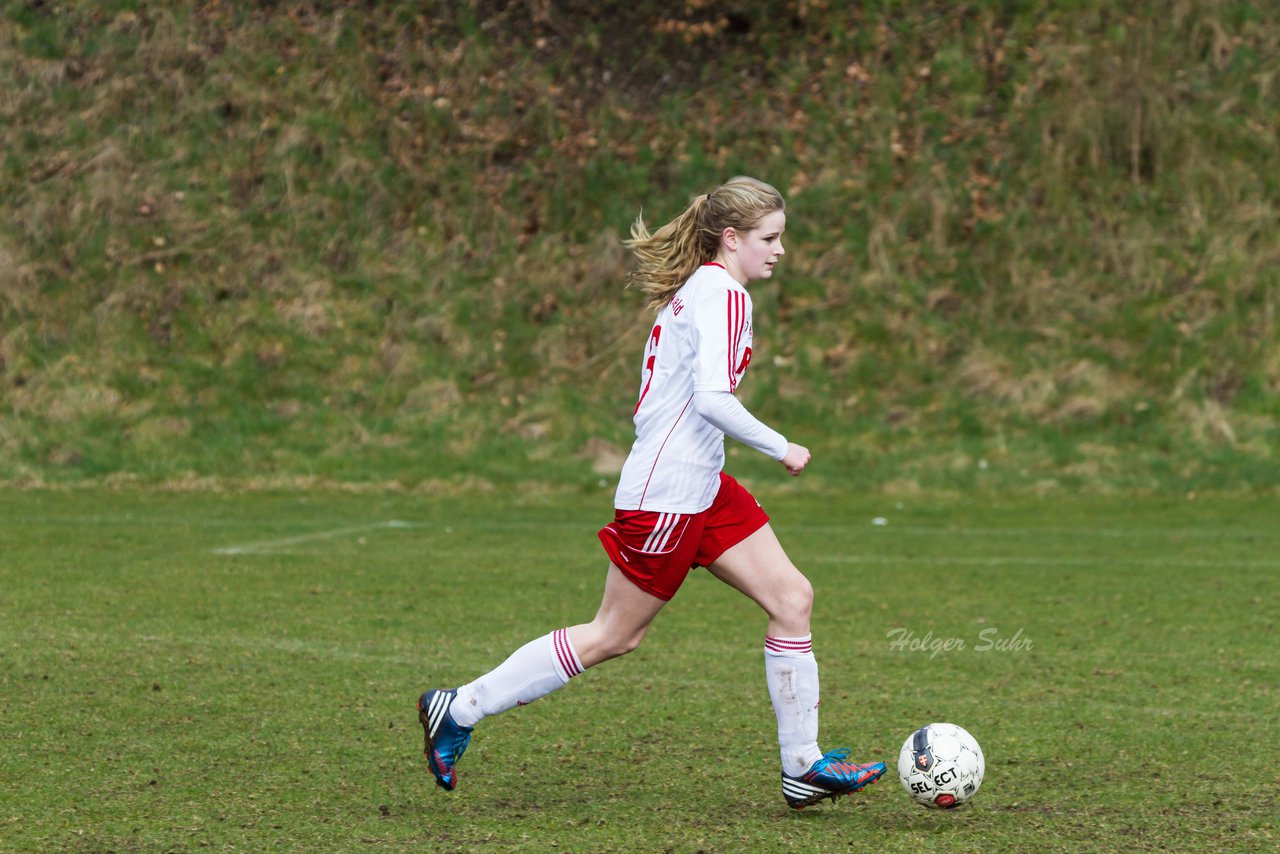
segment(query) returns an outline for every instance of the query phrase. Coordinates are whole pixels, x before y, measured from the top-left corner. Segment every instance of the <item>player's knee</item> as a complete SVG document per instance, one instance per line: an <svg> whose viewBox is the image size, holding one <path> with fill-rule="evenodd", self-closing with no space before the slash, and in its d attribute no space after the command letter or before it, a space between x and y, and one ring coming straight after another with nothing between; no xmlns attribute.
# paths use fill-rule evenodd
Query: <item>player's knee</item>
<svg viewBox="0 0 1280 854"><path fill-rule="evenodd" d="M640 646L645 633L643 629L635 632L618 636L613 639L614 645L614 655L619 656L624 655L633 651Z"/></svg>
<svg viewBox="0 0 1280 854"><path fill-rule="evenodd" d="M633 651L640 646L646 630L642 629L632 631L605 630L600 638L599 647L602 656L606 659L617 658Z"/></svg>
<svg viewBox="0 0 1280 854"><path fill-rule="evenodd" d="M797 573L794 581L786 586L780 596L778 606L778 616L784 619L808 621L811 615L814 599L814 592L811 583L802 575Z"/></svg>

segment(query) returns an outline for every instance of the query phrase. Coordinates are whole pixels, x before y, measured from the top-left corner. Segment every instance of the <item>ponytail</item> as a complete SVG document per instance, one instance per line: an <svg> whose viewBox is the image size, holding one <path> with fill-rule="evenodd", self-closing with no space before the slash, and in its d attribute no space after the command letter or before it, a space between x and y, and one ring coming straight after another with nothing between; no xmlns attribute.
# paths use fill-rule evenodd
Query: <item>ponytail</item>
<svg viewBox="0 0 1280 854"><path fill-rule="evenodd" d="M767 214L786 207L781 194L772 186L752 178L736 177L710 193L695 197L683 213L651 234L639 215L631 228L631 238L623 242L634 254L638 265L627 277L628 285L638 287L648 296L646 307L659 312L698 268L716 257L725 227L749 231Z"/></svg>

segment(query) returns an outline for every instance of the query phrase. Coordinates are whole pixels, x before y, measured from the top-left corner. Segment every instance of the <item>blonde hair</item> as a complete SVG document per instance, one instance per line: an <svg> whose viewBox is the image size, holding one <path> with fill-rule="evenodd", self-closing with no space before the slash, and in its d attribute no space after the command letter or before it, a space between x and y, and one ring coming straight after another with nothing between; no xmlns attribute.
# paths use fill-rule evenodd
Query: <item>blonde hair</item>
<svg viewBox="0 0 1280 854"><path fill-rule="evenodd" d="M651 234L639 215L631 229L631 238L623 242L634 254L638 265L628 274L627 285L641 288L648 297L647 307L655 311L661 310L685 282L698 268L716 257L724 230L730 227L743 231L753 229L767 214L785 209L785 201L779 192L769 184L750 177L737 176L707 194L696 197L681 215Z"/></svg>

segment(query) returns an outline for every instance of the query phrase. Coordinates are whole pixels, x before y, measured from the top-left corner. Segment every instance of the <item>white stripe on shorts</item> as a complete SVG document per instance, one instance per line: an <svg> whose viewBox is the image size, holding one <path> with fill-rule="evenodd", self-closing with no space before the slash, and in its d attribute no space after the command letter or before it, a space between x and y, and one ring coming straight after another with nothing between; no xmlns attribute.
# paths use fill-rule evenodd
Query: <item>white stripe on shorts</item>
<svg viewBox="0 0 1280 854"><path fill-rule="evenodd" d="M647 539L642 552L652 554L659 554L664 552L673 532L681 519L681 514L660 513L654 530Z"/></svg>

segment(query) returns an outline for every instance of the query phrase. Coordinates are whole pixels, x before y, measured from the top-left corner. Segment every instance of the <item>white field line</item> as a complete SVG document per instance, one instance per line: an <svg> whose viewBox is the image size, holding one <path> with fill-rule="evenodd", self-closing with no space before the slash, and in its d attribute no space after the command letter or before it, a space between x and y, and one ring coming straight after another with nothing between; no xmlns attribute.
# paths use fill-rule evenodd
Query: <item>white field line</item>
<svg viewBox="0 0 1280 854"><path fill-rule="evenodd" d="M421 665L424 657L408 653L401 654L366 650L329 642L290 638L220 635L185 636L178 638L148 635L139 637L139 642L174 647L183 644L193 644L205 648L219 649L236 648L256 651L272 651L286 654L305 655L320 659L347 661L389 663L409 665Z"/></svg>
<svg viewBox="0 0 1280 854"><path fill-rule="evenodd" d="M1050 537L1081 540L1119 538L1134 540L1143 539L1211 539L1230 542L1280 539L1280 529L1191 527L1167 528L1136 527L1130 528L1107 528L1086 526L968 527L964 526L895 524L891 512L886 526L872 526L869 517L852 518L842 523L783 522L777 525L779 532L828 533L865 532L867 536L885 536L899 534L927 536L1034 538ZM5 517L5 522L33 524L124 525L200 527L253 527L260 523L254 521L213 519L160 519L141 514L126 513L122 515L103 514L54 516L37 514L15 514ZM547 529L578 530L593 534L608 517L602 516L580 521L522 520L518 519L459 520L446 518L432 518L416 523L379 522L371 527L436 527L442 530L451 529L498 530Z"/></svg>
<svg viewBox="0 0 1280 854"><path fill-rule="evenodd" d="M1034 526L1020 527L975 527L907 525L872 526L869 517L844 524L817 524L783 521L776 526L779 534L785 536L787 532L814 533L843 533L852 535L884 537L899 534L957 537L998 537L1040 539L1046 537L1083 540L1120 538L1125 539L1211 539L1223 541L1266 539L1280 539L1280 530L1191 528L1115 528ZM458 528L482 531L499 530L547 529L578 530L593 533L604 523L594 518L584 521L559 521L510 519L468 520L432 520L432 524L451 529Z"/></svg>
<svg viewBox="0 0 1280 854"><path fill-rule="evenodd" d="M413 523L397 520L379 522L328 530L293 536L253 542L212 549L213 554L226 555L238 555L270 553L277 549L302 543L335 538L377 530L413 528Z"/></svg>
<svg viewBox="0 0 1280 854"><path fill-rule="evenodd" d="M819 555L805 558L816 563L883 564L905 564L931 566L1007 566L1011 565L1032 566L1082 566L1091 567L1106 562L1117 565L1217 569L1280 569L1280 560L1211 560L1160 558L1127 558L1115 559L1103 557L1065 558L1049 558L1036 556L966 557L936 556L927 557L884 555L853 554L849 555Z"/></svg>
<svg viewBox="0 0 1280 854"><path fill-rule="evenodd" d="M852 521L845 525L815 524L785 524L783 529L810 532L849 532L857 530L873 531L878 536L893 533L933 536L941 535L963 537L1004 537L1023 538L1053 536L1075 539L1148 539L1152 538L1236 540L1273 539L1280 538L1280 530L1201 528L1106 528L1090 527L1084 524L1077 527L1036 526L1016 527L954 527L943 524L934 526L914 525L893 525L891 516L887 525L873 527L869 520Z"/></svg>

